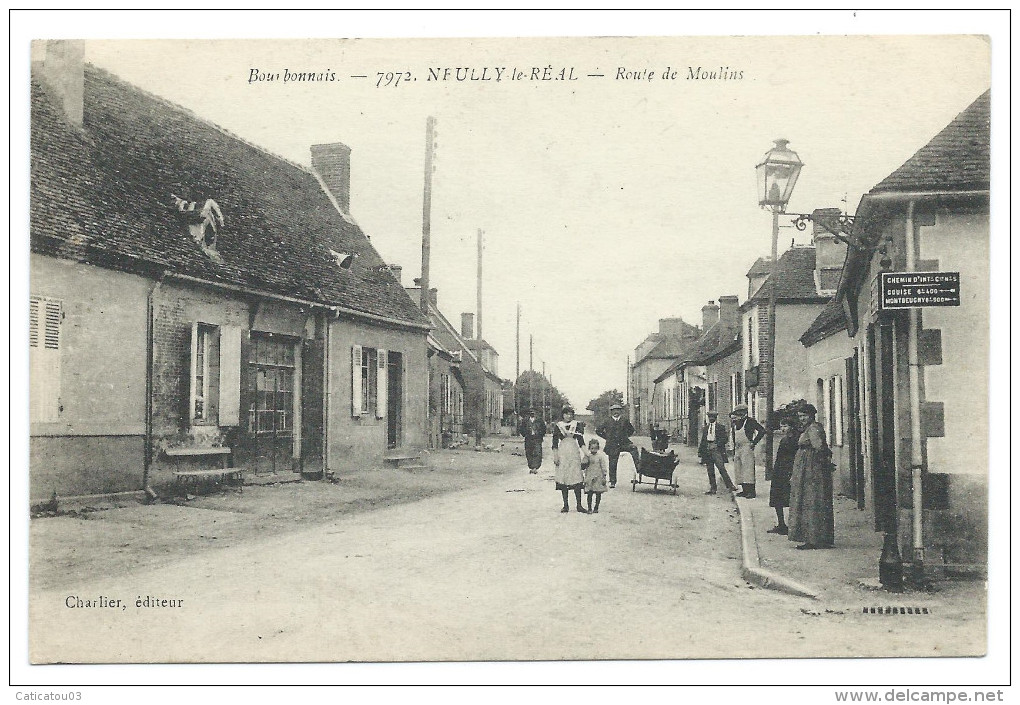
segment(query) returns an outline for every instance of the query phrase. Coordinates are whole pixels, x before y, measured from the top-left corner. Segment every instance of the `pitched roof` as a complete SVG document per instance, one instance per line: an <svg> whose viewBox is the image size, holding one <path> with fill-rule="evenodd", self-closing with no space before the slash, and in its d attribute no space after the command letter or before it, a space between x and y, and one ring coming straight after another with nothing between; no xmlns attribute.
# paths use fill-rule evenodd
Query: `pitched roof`
<svg viewBox="0 0 1020 705"><path fill-rule="evenodd" d="M766 275L771 271L771 257L759 257L748 271L746 275L748 278L757 276Z"/></svg>
<svg viewBox="0 0 1020 705"><path fill-rule="evenodd" d="M795 247L788 250L780 256L776 271L776 301L798 302L827 302L828 297L820 296L814 278L816 249L811 247ZM769 295L768 280L774 275L770 274L766 281L742 307L746 310L746 307L756 302L767 300Z"/></svg>
<svg viewBox="0 0 1020 705"><path fill-rule="evenodd" d="M873 188L872 192L894 191L965 190L987 190L990 184L990 90L985 92L955 118L940 132L901 166Z"/></svg>
<svg viewBox="0 0 1020 705"><path fill-rule="evenodd" d="M726 354L732 350L739 347L740 325L726 325L720 320L708 330L683 357L688 361L697 364L708 364L721 356Z"/></svg>
<svg viewBox="0 0 1020 705"><path fill-rule="evenodd" d="M840 302L837 298L833 298L825 306L799 339L806 348L839 332L846 330L847 324Z"/></svg>
<svg viewBox="0 0 1020 705"><path fill-rule="evenodd" d="M419 327L429 324L392 275L379 269L384 263L359 227L337 211L314 173L246 142L172 104L132 86L102 70L86 64L84 75L84 120L81 128L70 125L41 82L32 81L31 247L35 252L76 258L100 266L144 266L201 279L334 306ZM222 261L213 261L194 241L173 205L171 193L200 205L213 198L224 214L216 249ZM330 250L358 254L349 270L340 270Z"/></svg>

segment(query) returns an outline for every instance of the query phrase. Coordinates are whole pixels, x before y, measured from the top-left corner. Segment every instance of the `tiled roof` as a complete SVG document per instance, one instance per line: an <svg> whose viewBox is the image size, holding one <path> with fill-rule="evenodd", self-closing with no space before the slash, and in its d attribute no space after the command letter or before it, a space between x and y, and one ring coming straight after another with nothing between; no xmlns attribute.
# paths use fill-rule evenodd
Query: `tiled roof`
<svg viewBox="0 0 1020 705"><path fill-rule="evenodd" d="M873 192L891 191L974 190L988 189L990 182L990 91L986 91L954 119L938 134L900 167L874 187Z"/></svg>
<svg viewBox="0 0 1020 705"><path fill-rule="evenodd" d="M814 247L794 247L782 254L779 259L776 276L776 301L825 302L827 298L820 295L817 290L814 276L816 251ZM770 286L767 279L743 307L768 299Z"/></svg>
<svg viewBox="0 0 1020 705"><path fill-rule="evenodd" d="M837 298L833 298L825 306L799 339L806 348L836 333L846 330L846 319L841 305Z"/></svg>
<svg viewBox="0 0 1020 705"><path fill-rule="evenodd" d="M85 65L83 128L71 126L40 83L32 83L31 250L80 259L103 267L126 261L145 263L170 272L344 308L427 328L428 322L392 275L377 268L385 264L358 226L338 214L312 171L270 154L198 118L186 110L148 94L99 69ZM223 262L212 261L193 240L171 202L171 193L200 205L213 198L224 214L216 248ZM338 268L329 250L358 254L349 271Z"/></svg>
<svg viewBox="0 0 1020 705"><path fill-rule="evenodd" d="M745 276L752 277L766 275L771 271L771 257L759 257L755 262Z"/></svg>
<svg viewBox="0 0 1020 705"><path fill-rule="evenodd" d="M740 332L740 324L727 326L720 321L711 327L695 344L689 351L682 356L684 360L697 364L707 364L736 346Z"/></svg>

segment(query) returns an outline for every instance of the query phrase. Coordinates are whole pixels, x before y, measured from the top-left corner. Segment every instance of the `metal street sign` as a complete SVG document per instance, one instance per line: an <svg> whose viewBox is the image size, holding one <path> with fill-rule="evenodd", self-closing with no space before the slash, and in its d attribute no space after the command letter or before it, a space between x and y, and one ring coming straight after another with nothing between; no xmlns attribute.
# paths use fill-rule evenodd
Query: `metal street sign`
<svg viewBox="0 0 1020 705"><path fill-rule="evenodd" d="M960 272L885 272L881 274L880 289L880 306L882 310L890 310L937 306L959 306L961 302L960 293Z"/></svg>

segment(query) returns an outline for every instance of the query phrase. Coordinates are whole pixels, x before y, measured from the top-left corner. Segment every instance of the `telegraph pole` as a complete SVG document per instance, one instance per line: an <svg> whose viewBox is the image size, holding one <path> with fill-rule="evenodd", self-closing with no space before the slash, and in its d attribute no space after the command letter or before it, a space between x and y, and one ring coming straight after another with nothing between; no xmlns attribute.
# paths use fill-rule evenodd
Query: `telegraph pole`
<svg viewBox="0 0 1020 705"><path fill-rule="evenodd" d="M430 233L432 182L432 176L435 169L434 161L435 151L435 127L436 121L434 117L429 116L426 121L426 134L422 230L422 254L421 289L420 307L424 313L428 315L430 296L429 291L430 285L429 276L430 254Z"/></svg>
<svg viewBox="0 0 1020 705"><path fill-rule="evenodd" d="M533 354L533 335L529 333L529 370L531 373L531 378L529 378L529 407L533 409L534 403L534 379Z"/></svg>
<svg viewBox="0 0 1020 705"><path fill-rule="evenodd" d="M516 312L516 336L515 343L516 347L515 364L516 369L513 388L514 393L515 430L519 422L519 408L518 397L520 373L520 322L521 310L520 303L518 300Z"/></svg>

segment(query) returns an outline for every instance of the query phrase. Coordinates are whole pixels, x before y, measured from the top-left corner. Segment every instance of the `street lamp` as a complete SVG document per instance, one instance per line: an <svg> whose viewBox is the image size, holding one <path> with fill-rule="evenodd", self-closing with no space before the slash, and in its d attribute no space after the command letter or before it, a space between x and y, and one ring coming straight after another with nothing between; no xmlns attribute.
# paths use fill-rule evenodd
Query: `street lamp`
<svg viewBox="0 0 1020 705"><path fill-rule="evenodd" d="M776 307L776 279L778 263L779 214L784 213L803 165L796 153L788 148L788 139L776 139L774 145L764 156L762 160L756 167L759 201L759 205L772 211L771 271L769 276L768 307L768 333L767 337L768 363L767 367L766 470L768 476L772 477L773 461L773 440L772 417L774 407Z"/></svg>

